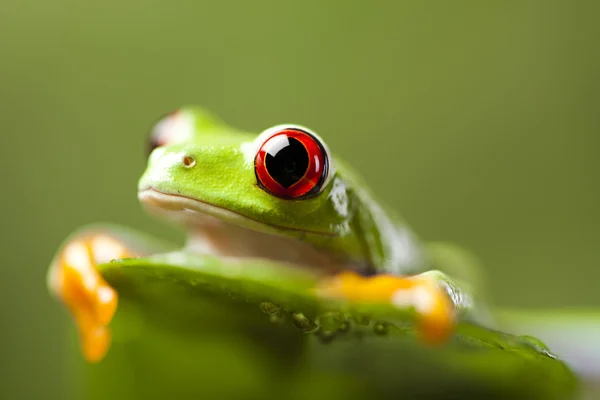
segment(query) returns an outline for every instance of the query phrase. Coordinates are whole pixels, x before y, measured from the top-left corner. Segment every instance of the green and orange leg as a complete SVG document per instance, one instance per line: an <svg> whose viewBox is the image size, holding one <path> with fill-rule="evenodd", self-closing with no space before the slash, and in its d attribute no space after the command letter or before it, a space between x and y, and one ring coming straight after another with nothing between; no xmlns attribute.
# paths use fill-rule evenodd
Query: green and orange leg
<svg viewBox="0 0 600 400"><path fill-rule="evenodd" d="M152 243L142 236L120 227L104 226L89 228L76 233L63 245L53 261L48 272L48 289L65 304L73 317L78 329L82 351L85 359L91 362L97 362L103 359L111 344L111 334L109 325L116 311L118 302L118 294L104 279L97 270L96 266L115 259L135 257L148 254Z"/></svg>
<svg viewBox="0 0 600 400"><path fill-rule="evenodd" d="M366 277L354 272L346 271L324 281L318 291L321 295L353 301L379 303L390 303L401 309L414 309L418 317L419 331L420 337L426 342L435 344L444 342L454 331L459 313L464 307L468 306L469 296L459 291L449 278L439 271L429 271L421 274L409 276L403 276L384 274Z"/></svg>

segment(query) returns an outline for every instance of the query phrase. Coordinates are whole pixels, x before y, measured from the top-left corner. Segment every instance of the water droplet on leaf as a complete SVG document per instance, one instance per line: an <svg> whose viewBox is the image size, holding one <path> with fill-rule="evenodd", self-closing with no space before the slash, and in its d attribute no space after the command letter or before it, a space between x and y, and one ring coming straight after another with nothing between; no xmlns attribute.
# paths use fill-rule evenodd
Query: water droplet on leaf
<svg viewBox="0 0 600 400"><path fill-rule="evenodd" d="M336 332L334 331L323 330L319 330L317 334L322 343L330 343L336 336Z"/></svg>
<svg viewBox="0 0 600 400"><path fill-rule="evenodd" d="M327 331L334 331L338 329L343 320L343 315L339 312L326 312L319 316L318 320L319 326L323 329Z"/></svg>
<svg viewBox="0 0 600 400"><path fill-rule="evenodd" d="M356 313L352 315L352 319L358 324L363 325L369 325L370 321L369 317L365 315Z"/></svg>
<svg viewBox="0 0 600 400"><path fill-rule="evenodd" d="M338 332L344 333L349 331L350 329L350 322L346 320L345 320L341 322L338 328Z"/></svg>
<svg viewBox="0 0 600 400"><path fill-rule="evenodd" d="M269 315L269 321L272 323L280 325L281 324L286 320L285 315L286 314L281 313L279 314Z"/></svg>
<svg viewBox="0 0 600 400"><path fill-rule="evenodd" d="M295 326L299 329L306 333L314 332L318 329L318 325L312 321L303 314L298 312L292 314L292 320Z"/></svg>
<svg viewBox="0 0 600 400"><path fill-rule="evenodd" d="M389 331L389 323L379 321L375 323L373 329L374 333L378 335L386 335Z"/></svg>
<svg viewBox="0 0 600 400"><path fill-rule="evenodd" d="M274 304L269 302L261 302L259 306L260 310L264 313L268 315L277 315L281 312L281 308Z"/></svg>
<svg viewBox="0 0 600 400"><path fill-rule="evenodd" d="M553 354L551 353L549 347L543 342L539 339L535 337L528 335L523 335L518 337L528 345L540 353L544 354L551 358L558 358Z"/></svg>

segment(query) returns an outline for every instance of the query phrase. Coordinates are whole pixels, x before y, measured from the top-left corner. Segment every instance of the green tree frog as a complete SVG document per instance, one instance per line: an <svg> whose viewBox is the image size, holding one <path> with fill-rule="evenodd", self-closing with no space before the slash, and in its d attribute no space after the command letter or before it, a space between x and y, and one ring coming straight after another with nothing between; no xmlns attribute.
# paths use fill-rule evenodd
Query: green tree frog
<svg viewBox="0 0 600 400"><path fill-rule="evenodd" d="M303 268L319 277L316 292L320 296L362 301L391 303L397 307L415 309L422 339L429 343L443 342L452 332L458 318L474 318L473 296L462 286L446 275L449 267L435 257L402 220L377 202L363 181L341 160L333 155L321 137L306 127L290 124L274 126L257 135L233 129L202 108L189 107L177 110L158 121L150 132L147 167L138 183L138 196L141 203L149 212L179 224L187 229L187 242L181 251L220 257L242 264L246 259L265 259L279 263L282 268ZM61 247L49 269L48 284L50 291L63 301L73 316L79 330L83 354L91 363L101 360L109 349L111 338L109 324L117 308L118 295L94 267L113 259L143 256L168 250L155 240L147 238L143 233L125 235L120 228L90 227L77 232Z"/></svg>

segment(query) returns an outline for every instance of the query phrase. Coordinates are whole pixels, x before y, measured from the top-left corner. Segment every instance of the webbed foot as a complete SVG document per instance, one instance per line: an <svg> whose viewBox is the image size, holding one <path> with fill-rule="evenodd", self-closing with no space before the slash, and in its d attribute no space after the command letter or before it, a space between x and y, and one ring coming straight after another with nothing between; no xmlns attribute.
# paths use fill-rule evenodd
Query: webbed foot
<svg viewBox="0 0 600 400"><path fill-rule="evenodd" d="M323 282L317 291L322 295L364 302L379 302L390 303L401 309L413 308L418 316L420 338L429 343L442 343L453 333L456 322L456 308L450 297L442 274L436 270L420 274L411 276L383 275L378 275L371 277L365 277L353 272L343 272Z"/></svg>
<svg viewBox="0 0 600 400"><path fill-rule="evenodd" d="M79 332L81 347L85 359L91 362L98 362L104 357L111 343L111 332L108 326L117 310L118 296L115 290L105 281L97 270L96 266L114 259L133 256L122 243L108 235L100 233L91 233L76 237L65 245L59 252L50 268L48 276L48 285L51 291L66 305L76 322Z"/></svg>

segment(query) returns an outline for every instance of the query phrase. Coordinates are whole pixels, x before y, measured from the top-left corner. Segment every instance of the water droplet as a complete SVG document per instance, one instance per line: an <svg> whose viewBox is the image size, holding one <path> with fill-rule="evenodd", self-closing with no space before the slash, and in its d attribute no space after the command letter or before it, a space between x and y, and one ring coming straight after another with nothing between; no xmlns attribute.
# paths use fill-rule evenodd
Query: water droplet
<svg viewBox="0 0 600 400"><path fill-rule="evenodd" d="M229 298L233 300L237 299L238 298L238 294L234 292L230 291L228 293Z"/></svg>
<svg viewBox="0 0 600 400"><path fill-rule="evenodd" d="M543 342L539 339L535 337L528 335L523 335L518 337L528 345L540 353L544 354L549 357L554 358L558 358L553 354L551 353L549 347Z"/></svg>
<svg viewBox="0 0 600 400"><path fill-rule="evenodd" d="M518 337L520 338L520 339L535 347L538 347L546 350L550 350L549 349L545 343L544 343L539 339L535 337L528 335L523 335Z"/></svg>
<svg viewBox="0 0 600 400"><path fill-rule="evenodd" d="M336 336L336 332L334 331L323 330L319 330L317 334L322 343L330 343Z"/></svg>
<svg viewBox="0 0 600 400"><path fill-rule="evenodd" d="M281 313L279 314L277 314L269 315L269 320L271 323L280 325L286 320L285 315L286 314Z"/></svg>
<svg viewBox="0 0 600 400"><path fill-rule="evenodd" d="M345 320L341 322L338 328L338 332L344 333L349 331L351 326L349 321Z"/></svg>
<svg viewBox="0 0 600 400"><path fill-rule="evenodd" d="M343 320L343 315L339 312L326 312L319 316L318 321L319 325L323 330L330 331L334 331L338 329Z"/></svg>
<svg viewBox="0 0 600 400"><path fill-rule="evenodd" d="M370 321L369 317L365 315L356 313L352 315L352 319L353 319L355 323L362 325L369 325Z"/></svg>
<svg viewBox="0 0 600 400"><path fill-rule="evenodd" d="M261 302L259 306L260 310L264 313L271 316L280 314L281 310L281 308L274 304L269 302Z"/></svg>
<svg viewBox="0 0 600 400"><path fill-rule="evenodd" d="M379 321L375 323L373 329L374 333L378 335L386 335L389 331L389 323Z"/></svg>
<svg viewBox="0 0 600 400"><path fill-rule="evenodd" d="M292 314L292 320L295 326L299 329L306 333L314 332L318 329L318 325L312 321L303 314L298 312Z"/></svg>

